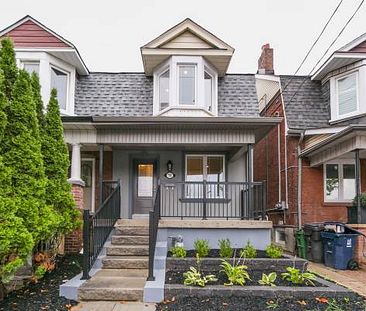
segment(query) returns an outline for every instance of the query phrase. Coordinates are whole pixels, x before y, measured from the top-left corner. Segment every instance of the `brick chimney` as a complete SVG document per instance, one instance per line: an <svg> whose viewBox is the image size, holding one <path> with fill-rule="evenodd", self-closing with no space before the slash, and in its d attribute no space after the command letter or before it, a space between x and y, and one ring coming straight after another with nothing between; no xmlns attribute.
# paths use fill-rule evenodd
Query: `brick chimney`
<svg viewBox="0 0 366 311"><path fill-rule="evenodd" d="M271 48L269 43L263 45L261 55L258 60L258 68L257 73L260 74L267 74L272 75L274 74L273 61L273 48Z"/></svg>

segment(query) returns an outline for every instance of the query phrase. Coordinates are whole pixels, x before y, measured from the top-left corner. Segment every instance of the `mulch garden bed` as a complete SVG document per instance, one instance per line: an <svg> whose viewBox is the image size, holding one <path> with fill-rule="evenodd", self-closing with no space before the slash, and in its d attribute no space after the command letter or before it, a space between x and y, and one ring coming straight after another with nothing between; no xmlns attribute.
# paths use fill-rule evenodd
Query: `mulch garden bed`
<svg viewBox="0 0 366 311"><path fill-rule="evenodd" d="M366 307L365 301L359 296L355 294L350 294L347 298L329 299L323 297L308 299L272 299L272 300L259 297L237 297L233 298L213 297L208 298L202 297L189 297L174 299L170 301L166 301L157 305L157 311L241 311L261 311L268 310L291 311L308 311L312 310L316 311L320 310L335 311L364 311ZM330 307L332 303L333 308Z"/></svg>
<svg viewBox="0 0 366 311"><path fill-rule="evenodd" d="M208 256L204 257L207 258L219 258L219 249L211 249L209 252ZM196 251L194 250L186 250L186 258L195 258L196 256ZM255 258L269 258L264 250L257 250L257 257ZM234 250L233 254L235 254L237 259L238 258L240 257L240 251L243 249L239 248ZM169 250L167 257L172 257L172 254ZM283 255L281 258L285 258Z"/></svg>
<svg viewBox="0 0 366 311"><path fill-rule="evenodd" d="M59 296L59 286L76 275L81 272L81 255L68 255L66 256L60 256L56 258L56 268L51 272L46 274L43 279L40 280L36 283L30 283L22 289L9 293L7 297L2 301L0 301L0 311L6 311L18 310L21 311L40 311L44 310L57 311L63 311L70 310L77 302Z"/></svg>
<svg viewBox="0 0 366 311"><path fill-rule="evenodd" d="M183 275L186 271L175 270L166 271L166 277L165 284L184 284L184 279ZM255 270L248 270L251 280L246 280L245 286L264 286L257 283L262 277L262 272ZM210 271L211 272L203 272L204 275L210 274L214 274L218 280L214 282L211 282L207 285L224 285L224 283L228 283L227 276L223 273L218 271L214 272ZM310 285L295 285L288 281L282 279L280 274L277 274L277 278L275 282L276 286L297 286L301 287L306 286L312 286ZM323 287L324 285L317 282L313 281L314 285L318 287ZM272 271L263 271L264 273L268 274Z"/></svg>

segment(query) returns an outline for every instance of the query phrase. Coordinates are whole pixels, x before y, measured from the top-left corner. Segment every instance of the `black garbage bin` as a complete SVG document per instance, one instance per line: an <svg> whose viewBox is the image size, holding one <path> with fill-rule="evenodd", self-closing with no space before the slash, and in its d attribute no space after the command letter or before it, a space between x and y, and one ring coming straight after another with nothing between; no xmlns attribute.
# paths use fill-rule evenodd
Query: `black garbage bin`
<svg viewBox="0 0 366 311"><path fill-rule="evenodd" d="M311 261L318 263L322 263L324 262L323 255L323 244L322 240L321 233L324 229L324 224L322 223L310 223L304 225L304 231L306 240L307 250L307 258Z"/></svg>

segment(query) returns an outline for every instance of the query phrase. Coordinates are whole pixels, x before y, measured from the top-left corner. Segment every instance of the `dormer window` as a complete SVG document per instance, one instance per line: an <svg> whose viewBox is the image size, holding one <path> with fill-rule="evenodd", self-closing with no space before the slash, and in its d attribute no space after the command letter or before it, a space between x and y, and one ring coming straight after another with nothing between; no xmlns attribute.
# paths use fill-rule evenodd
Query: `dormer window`
<svg viewBox="0 0 366 311"><path fill-rule="evenodd" d="M39 62L23 62L22 65L23 65L23 69L27 71L30 75L31 74L34 72L39 75Z"/></svg>
<svg viewBox="0 0 366 311"><path fill-rule="evenodd" d="M338 115L341 116L348 115L357 112L358 108L358 101L357 97L358 93L357 88L357 80L358 76L356 71L354 73L341 77L336 80L337 96Z"/></svg>
<svg viewBox="0 0 366 311"><path fill-rule="evenodd" d="M179 86L178 84L179 92L179 104L182 105L195 105L196 97L196 65L178 65L179 71Z"/></svg>
<svg viewBox="0 0 366 311"><path fill-rule="evenodd" d="M217 115L217 72L203 57L195 56L173 56L154 71L154 115L177 116L213 116Z"/></svg>
<svg viewBox="0 0 366 311"><path fill-rule="evenodd" d="M51 89L54 88L57 90L57 99L61 110L66 110L67 105L68 93L68 73L54 67L51 67Z"/></svg>

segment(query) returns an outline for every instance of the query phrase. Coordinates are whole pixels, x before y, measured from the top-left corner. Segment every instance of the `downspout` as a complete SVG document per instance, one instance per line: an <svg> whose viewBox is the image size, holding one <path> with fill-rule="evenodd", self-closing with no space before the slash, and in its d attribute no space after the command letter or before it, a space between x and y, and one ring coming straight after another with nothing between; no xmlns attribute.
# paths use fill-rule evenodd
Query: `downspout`
<svg viewBox="0 0 366 311"><path fill-rule="evenodd" d="M288 209L288 165L287 148L287 134L284 140L285 150L285 186L285 202L286 206L285 207L287 211ZM286 224L286 212L284 212L284 224Z"/></svg>
<svg viewBox="0 0 366 311"><path fill-rule="evenodd" d="M281 140L280 133L281 135L280 129L280 125L279 123L277 127L278 141L277 140L278 148L278 185L279 183L278 190L278 202L281 202L282 197L281 196L282 189L281 184L281 149L280 151L281 145Z"/></svg>
<svg viewBox="0 0 366 311"><path fill-rule="evenodd" d="M300 137L298 144L297 151L298 149L298 175L297 202L297 218L298 229L302 229L302 158L300 157L301 151L301 145L303 141L304 137L304 131L302 131Z"/></svg>

